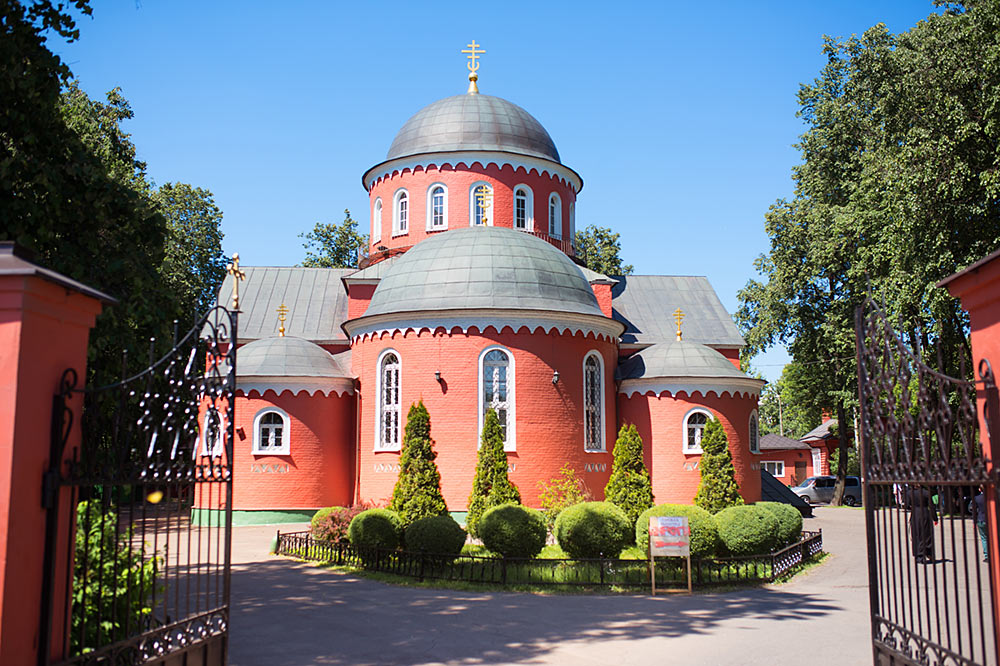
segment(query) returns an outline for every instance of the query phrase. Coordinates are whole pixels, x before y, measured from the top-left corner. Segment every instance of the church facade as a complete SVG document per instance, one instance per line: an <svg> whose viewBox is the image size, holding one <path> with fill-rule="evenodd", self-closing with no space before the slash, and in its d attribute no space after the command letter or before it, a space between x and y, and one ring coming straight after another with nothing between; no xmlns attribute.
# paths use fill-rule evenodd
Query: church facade
<svg viewBox="0 0 1000 666"><path fill-rule="evenodd" d="M387 502L395 485L408 408L421 399L429 411L444 495L450 511L464 512L471 489L484 413L494 408L503 426L509 473L527 506L539 506L539 486L569 464L598 500L610 475L616 434L622 424L634 423L642 437L656 502L691 503L699 483L700 437L708 418L718 418L726 430L741 492L748 503L760 499L757 405L762 382L739 371L739 352L744 341L706 278L654 275L605 276L574 262L575 214L583 179L562 161L549 133L525 110L502 98L479 94L474 70L467 93L436 101L417 112L398 132L385 158L361 177L370 198L370 258L359 270L244 266L237 370L233 509L258 522L300 518L323 506ZM231 275L220 289L220 303L232 291Z"/></svg>

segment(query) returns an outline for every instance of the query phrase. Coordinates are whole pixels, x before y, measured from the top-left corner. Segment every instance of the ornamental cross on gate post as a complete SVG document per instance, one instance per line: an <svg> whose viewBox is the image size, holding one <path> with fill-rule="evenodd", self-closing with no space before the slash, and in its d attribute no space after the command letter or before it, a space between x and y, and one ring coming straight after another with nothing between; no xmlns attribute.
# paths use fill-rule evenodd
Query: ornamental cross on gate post
<svg viewBox="0 0 1000 666"><path fill-rule="evenodd" d="M681 341L682 339L681 323L685 316L684 312L678 307L673 314L673 318L675 319L677 327L676 333L676 337L677 341Z"/></svg>
<svg viewBox="0 0 1000 666"><path fill-rule="evenodd" d="M477 188L475 196L482 211L481 223L484 225L487 224L487 210L491 205L491 193L489 187L485 185L481 185Z"/></svg>
<svg viewBox="0 0 1000 666"><path fill-rule="evenodd" d="M232 307L233 311L239 311L239 282L246 279L245 272L239 266L239 253L234 253L232 262L227 265L226 273L233 276Z"/></svg>

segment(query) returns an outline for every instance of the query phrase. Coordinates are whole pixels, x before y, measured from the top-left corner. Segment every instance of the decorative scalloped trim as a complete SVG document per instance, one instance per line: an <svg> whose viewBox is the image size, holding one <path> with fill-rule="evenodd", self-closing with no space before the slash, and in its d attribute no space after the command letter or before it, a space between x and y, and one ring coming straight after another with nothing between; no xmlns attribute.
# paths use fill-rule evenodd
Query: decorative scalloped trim
<svg viewBox="0 0 1000 666"><path fill-rule="evenodd" d="M252 397L251 393L257 393L259 398L263 398L269 390L279 397L286 393L294 397L304 393L309 396L320 394L329 397L335 394L339 397L355 394L353 381L349 379L333 380L313 380L298 378L269 378L265 381L263 380L247 381L237 377L237 392L241 392L247 397Z"/></svg>
<svg viewBox="0 0 1000 666"><path fill-rule="evenodd" d="M484 172L491 164L501 170L506 166L513 167L515 174L522 169L526 175L548 176L578 193L582 188L582 181L578 183L572 182L580 176L571 177L559 172L560 168L569 169L544 160L524 156L520 159L506 157L504 153L462 152L463 153L435 154L399 158L378 166L377 171L367 171L365 182L368 192L384 180L408 173L426 172L429 167L434 166L440 171L446 166L454 170L462 165L471 170L478 164Z"/></svg>
<svg viewBox="0 0 1000 666"><path fill-rule="evenodd" d="M245 397L249 398L266 399L266 393L269 391L273 393L278 397L288 394L293 397L305 394L310 397L321 394L325 397L330 397L334 395L338 397L353 396L354 390L346 390L342 391L332 388L325 389L317 388L312 390L303 388L295 390L285 388L265 387L251 386L245 389L243 388L237 388L237 395L241 394Z"/></svg>
<svg viewBox="0 0 1000 666"><path fill-rule="evenodd" d="M617 336L605 332L601 332L592 327L577 323L572 324L521 320L507 320L498 324L491 323L483 325L480 319L476 323L466 320L451 320L446 323L436 322L396 322L373 326L368 330L354 334L351 338L351 344L389 337L399 334L405 336L411 333L421 334L425 331L432 334L442 330L449 335L457 328L461 334L469 334L474 330L481 335L492 329L498 336L506 329L510 329L511 333L516 335L525 329L530 335L539 332L549 334L554 331L561 335L568 333L574 336L580 334L586 339L599 340L614 344Z"/></svg>
<svg viewBox="0 0 1000 666"><path fill-rule="evenodd" d="M655 397L678 397L682 393L689 397L700 396L706 399L713 394L717 397L750 398L759 397L763 381L759 387L748 386L748 383L760 381L748 377L746 381L734 382L730 381L710 382L668 382L625 380L618 389L618 393L630 398L638 394L642 396L651 395Z"/></svg>

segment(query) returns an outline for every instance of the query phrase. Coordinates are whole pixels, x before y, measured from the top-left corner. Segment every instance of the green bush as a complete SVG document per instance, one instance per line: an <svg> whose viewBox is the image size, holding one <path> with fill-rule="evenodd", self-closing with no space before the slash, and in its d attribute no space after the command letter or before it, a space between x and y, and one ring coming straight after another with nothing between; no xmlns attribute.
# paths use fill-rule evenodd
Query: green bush
<svg viewBox="0 0 1000 666"><path fill-rule="evenodd" d="M546 521L548 530L554 529L555 520L560 512L567 507L584 502L591 501L592 497L583 480L577 477L574 468L567 463L560 468L557 476L553 477L547 481L538 481L539 499Z"/></svg>
<svg viewBox="0 0 1000 666"><path fill-rule="evenodd" d="M755 506L763 507L772 513L779 522L778 536L779 542L779 547L789 545L796 542L800 539L803 525L802 515L797 509L787 504L776 502L757 502Z"/></svg>
<svg viewBox="0 0 1000 666"><path fill-rule="evenodd" d="M537 556L545 545L547 534L547 527L544 514L540 511L513 504L506 504L489 509L482 517L479 524L479 533L486 548L505 557L520 558L531 558Z"/></svg>
<svg viewBox="0 0 1000 666"><path fill-rule="evenodd" d="M614 448L614 457L611 475L605 489L605 500L616 505L624 511L630 524L634 524L640 514L654 504L649 473L643 459L643 443L634 425L630 424L621 426Z"/></svg>
<svg viewBox="0 0 1000 666"><path fill-rule="evenodd" d="M569 507L562 511L557 518L555 526L555 536L561 548L573 558L616 558L626 546L630 544L633 538L631 526L626 515L619 507L607 502L586 502Z"/></svg>
<svg viewBox="0 0 1000 666"><path fill-rule="evenodd" d="M405 543L407 551L449 556L452 560L460 554L466 542L466 533L450 515L436 515L419 518L405 528Z"/></svg>
<svg viewBox="0 0 1000 666"><path fill-rule="evenodd" d="M360 504L350 507L342 507L338 506L322 508L316 512L311 520L311 536L318 541L336 544L345 543L349 540L347 535L349 526L355 516L371 507L366 504Z"/></svg>
<svg viewBox="0 0 1000 666"><path fill-rule="evenodd" d="M430 416L422 400L410 408L407 418L399 463L399 472L389 508L398 513L404 528L420 518L447 514L447 508L440 486L440 474L435 461L437 455L433 448L433 442L430 435Z"/></svg>
<svg viewBox="0 0 1000 666"><path fill-rule="evenodd" d="M348 529L348 535L351 545L357 548L371 548L394 549L400 545L400 538L402 527L401 521L397 513L388 509L378 508L364 511L353 518Z"/></svg>
<svg viewBox="0 0 1000 666"><path fill-rule="evenodd" d="M715 557L720 545L718 529L712 515L702 508L692 505L670 504L661 504L645 511L640 515L635 524L636 545L644 552L648 554L649 544L648 529L650 516L670 516L687 517L690 533L690 545L691 557L695 559L703 559Z"/></svg>
<svg viewBox="0 0 1000 666"><path fill-rule="evenodd" d="M754 505L743 505L727 508L715 515L715 520L718 528L720 541L726 554L734 556L744 556L764 554L774 551L779 544L779 520L766 508Z"/></svg>
<svg viewBox="0 0 1000 666"><path fill-rule="evenodd" d="M503 444L503 430L495 411L490 407L485 416L472 491L469 498L466 525L471 535L479 537L478 523L484 513L490 508L509 503L519 504L521 499L518 487L509 481L507 456Z"/></svg>
<svg viewBox="0 0 1000 666"><path fill-rule="evenodd" d="M694 504L714 514L730 506L742 505L744 501L739 493L739 488L735 478L735 470L728 444L728 438L722 425L717 419L713 418L706 424L701 441L702 454L699 466L701 479Z"/></svg>

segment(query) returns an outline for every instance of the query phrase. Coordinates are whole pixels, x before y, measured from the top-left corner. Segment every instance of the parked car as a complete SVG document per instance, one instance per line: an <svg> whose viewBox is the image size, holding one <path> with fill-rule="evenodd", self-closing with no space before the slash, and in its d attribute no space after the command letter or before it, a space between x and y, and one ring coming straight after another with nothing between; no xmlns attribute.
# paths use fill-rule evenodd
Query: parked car
<svg viewBox="0 0 1000 666"><path fill-rule="evenodd" d="M801 483L790 490L810 504L829 503L832 499L837 477L831 476L813 476L806 479ZM843 503L850 507L862 504L862 490L860 478L856 476L847 476L845 482Z"/></svg>

